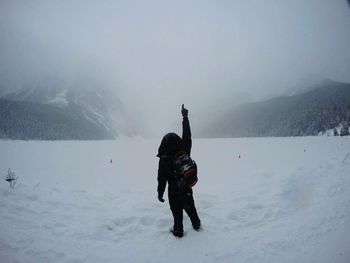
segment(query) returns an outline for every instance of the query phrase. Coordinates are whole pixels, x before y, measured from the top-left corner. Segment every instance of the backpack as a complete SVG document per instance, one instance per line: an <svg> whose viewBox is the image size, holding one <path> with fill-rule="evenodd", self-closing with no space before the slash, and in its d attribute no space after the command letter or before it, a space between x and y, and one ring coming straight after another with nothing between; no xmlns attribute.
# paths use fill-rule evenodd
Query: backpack
<svg viewBox="0 0 350 263"><path fill-rule="evenodd" d="M175 179L177 185L181 190L185 190L191 188L196 184L198 180L197 173L197 166L194 160L192 160L190 156L185 152L181 151L175 155L173 162L174 163Z"/></svg>

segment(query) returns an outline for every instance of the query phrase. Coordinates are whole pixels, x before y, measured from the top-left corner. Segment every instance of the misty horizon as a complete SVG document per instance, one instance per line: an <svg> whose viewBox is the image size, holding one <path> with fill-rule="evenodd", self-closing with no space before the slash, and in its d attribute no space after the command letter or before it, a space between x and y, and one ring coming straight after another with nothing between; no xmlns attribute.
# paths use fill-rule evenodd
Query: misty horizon
<svg viewBox="0 0 350 263"><path fill-rule="evenodd" d="M227 103L238 94L242 94L251 100L255 101L281 94L288 89L304 82L328 79L350 83L350 31L350 10L346 0L313 1L285 1L277 3L273 1L216 1L178 1L174 3L159 1L105 1L101 2L69 1L52 2L40 1L23 2L17 1L1 1L0 6L0 89L8 93L53 78L61 80L71 86L79 86L79 81L91 80L113 90L130 111L132 117L144 122L145 128L161 134L180 118L180 108L183 103L190 109L190 115L204 110L216 111L216 104Z"/></svg>

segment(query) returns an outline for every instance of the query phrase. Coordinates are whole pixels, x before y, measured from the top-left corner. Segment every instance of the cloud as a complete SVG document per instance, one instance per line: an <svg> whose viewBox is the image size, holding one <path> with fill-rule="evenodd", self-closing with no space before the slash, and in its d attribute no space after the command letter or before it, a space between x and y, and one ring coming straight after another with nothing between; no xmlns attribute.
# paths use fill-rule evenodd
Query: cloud
<svg viewBox="0 0 350 263"><path fill-rule="evenodd" d="M191 110L198 111L216 100L243 91L258 99L272 93L278 94L309 74L316 74L342 81L350 81L350 48L350 16L346 1L339 0L331 1L323 0L253 1L181 1L79 1L52 1L36 0L31 1L1 1L0 12L0 77L1 85L14 89L42 75L57 75L63 78L73 79L78 75L92 75L110 84L129 107L145 114L154 130L161 132L177 118L179 105L186 103Z"/></svg>

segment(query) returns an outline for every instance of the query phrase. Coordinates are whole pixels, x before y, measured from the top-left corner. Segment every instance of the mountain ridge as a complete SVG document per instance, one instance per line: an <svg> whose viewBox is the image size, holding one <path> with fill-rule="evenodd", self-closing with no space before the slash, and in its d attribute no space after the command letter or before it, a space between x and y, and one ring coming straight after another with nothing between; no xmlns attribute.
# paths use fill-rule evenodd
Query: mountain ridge
<svg viewBox="0 0 350 263"><path fill-rule="evenodd" d="M70 87L59 81L54 81L52 83L25 88L2 96L0 106L2 124L0 128L0 133L2 138L20 139L35 139L50 140L73 139L114 139L120 135L130 137L138 135L122 103L116 95L111 91L105 88L92 86L87 88L81 87ZM56 126L56 130L51 128Z"/></svg>
<svg viewBox="0 0 350 263"><path fill-rule="evenodd" d="M231 108L218 119L206 122L206 125L196 129L195 133L199 137L207 137L211 138L224 137L239 137L300 136L317 135L342 123L346 126L350 120L350 84L338 82L327 82L307 92L291 96L282 96L263 101L243 104Z"/></svg>

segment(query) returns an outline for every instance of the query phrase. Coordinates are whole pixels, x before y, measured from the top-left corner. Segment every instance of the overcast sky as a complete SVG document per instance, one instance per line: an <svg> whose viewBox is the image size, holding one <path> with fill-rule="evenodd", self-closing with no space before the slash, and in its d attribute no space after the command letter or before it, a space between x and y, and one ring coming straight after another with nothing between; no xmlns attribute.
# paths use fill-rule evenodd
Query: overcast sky
<svg viewBox="0 0 350 263"><path fill-rule="evenodd" d="M69 81L79 76L92 76L113 87L122 101L153 128L162 132L177 119L182 102L193 112L232 96L237 92L246 92L256 99L280 93L309 76L320 76L350 83L350 10L346 0L218 0L134 1L40 0L21 1L11 0L0 0L0 88L14 89L45 75L63 78Z"/></svg>

